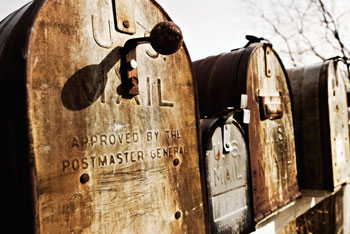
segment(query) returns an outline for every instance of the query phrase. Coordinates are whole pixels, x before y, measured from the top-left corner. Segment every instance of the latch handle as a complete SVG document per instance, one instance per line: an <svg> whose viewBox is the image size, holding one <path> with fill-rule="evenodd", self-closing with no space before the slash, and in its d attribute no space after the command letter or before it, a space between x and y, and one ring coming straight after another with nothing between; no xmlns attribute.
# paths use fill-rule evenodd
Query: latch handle
<svg viewBox="0 0 350 234"><path fill-rule="evenodd" d="M164 22L158 23L158 24L154 26L150 34L150 42L154 50L159 53L165 55L169 55L174 53L179 50L183 43L183 38L181 30L176 24L170 21L166 21Z"/></svg>
<svg viewBox="0 0 350 234"><path fill-rule="evenodd" d="M164 21L166 22L161 22L155 25L152 30L149 37L137 38L130 39L125 43L123 48L122 48L121 67L122 82L128 96L134 96L139 94L138 85L138 75L137 68L136 49L137 45L148 43L150 43L153 49L157 52L164 55L169 55L174 53L178 51L181 47L183 43L183 38L181 30L176 24L170 21ZM130 64L133 63L133 66Z"/></svg>

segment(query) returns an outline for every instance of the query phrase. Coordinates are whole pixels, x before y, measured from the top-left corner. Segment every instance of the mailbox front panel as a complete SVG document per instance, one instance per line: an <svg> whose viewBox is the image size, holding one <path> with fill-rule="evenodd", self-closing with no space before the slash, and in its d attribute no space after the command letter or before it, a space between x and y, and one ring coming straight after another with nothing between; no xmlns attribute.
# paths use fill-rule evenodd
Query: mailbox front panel
<svg viewBox="0 0 350 234"><path fill-rule="evenodd" d="M334 187L339 186L350 179L350 156L349 149L350 151L349 138L348 119L347 106L347 98L344 80L349 78L343 72L346 68L342 62L338 62L332 61L328 67L327 82L328 104L330 139L333 174L333 183Z"/></svg>
<svg viewBox="0 0 350 234"><path fill-rule="evenodd" d="M269 46L261 47L256 48L250 59L247 76L247 82L248 108L251 112L251 121L248 127L249 140L252 172L253 192L255 215L255 219L259 220L268 213L284 205L299 195L297 181L296 156L295 149L293 120L292 115L290 94L285 71L277 55Z"/></svg>
<svg viewBox="0 0 350 234"><path fill-rule="evenodd" d="M182 47L175 53L167 56L156 53L149 44L139 45L136 50L138 74L139 95L127 98L121 91L121 80L120 69L121 49L126 41L132 38L149 36L151 29L159 22L169 20L168 16L154 1L144 0L125 1L63 0L36 1L33 8L34 24L24 32L29 32L28 48L21 51L26 59L25 84L27 95L30 147L34 173L33 184L36 193L34 202L37 228L41 233L203 233L205 229L199 162L199 124L197 118L193 79L190 60L186 48Z"/></svg>
<svg viewBox="0 0 350 234"><path fill-rule="evenodd" d="M211 229L213 233L248 233L251 229L251 207L248 178L249 178L248 159L248 151L245 139L239 124L234 121L233 123L225 123L216 119L205 119L201 121L202 130L206 127L206 133L202 134L210 139L203 138L205 154L206 175L208 194L209 209L211 221ZM227 152L224 148L225 143L223 139L231 146L231 151ZM213 125L208 128L211 123Z"/></svg>

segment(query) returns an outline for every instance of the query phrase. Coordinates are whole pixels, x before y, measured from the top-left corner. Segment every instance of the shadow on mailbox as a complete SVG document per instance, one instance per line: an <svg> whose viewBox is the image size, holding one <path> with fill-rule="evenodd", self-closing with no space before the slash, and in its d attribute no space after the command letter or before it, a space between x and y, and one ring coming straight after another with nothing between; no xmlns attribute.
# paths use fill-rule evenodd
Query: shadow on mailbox
<svg viewBox="0 0 350 234"><path fill-rule="evenodd" d="M116 48L112 50L100 64L96 64L87 66L79 70L70 77L67 81L62 90L61 96L62 102L67 109L72 110L81 110L89 106L95 102L103 93L108 79L107 74L120 59L120 47L116 47Z"/></svg>

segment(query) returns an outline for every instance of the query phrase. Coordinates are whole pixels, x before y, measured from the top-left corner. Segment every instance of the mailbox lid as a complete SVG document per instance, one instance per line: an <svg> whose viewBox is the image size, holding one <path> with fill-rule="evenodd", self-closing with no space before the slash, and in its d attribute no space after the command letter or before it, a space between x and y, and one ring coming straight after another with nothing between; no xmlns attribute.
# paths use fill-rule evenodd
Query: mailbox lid
<svg viewBox="0 0 350 234"><path fill-rule="evenodd" d="M201 124L203 140L203 149L205 153L206 183L207 182L209 215L211 224L211 229L213 233L247 233L252 231L252 216L250 186L250 176L248 150L245 136L241 127L234 119L227 120L227 116L214 119L201 119ZM229 153L223 148L226 142L233 148Z"/></svg>
<svg viewBox="0 0 350 234"><path fill-rule="evenodd" d="M255 221L259 221L271 212L286 204L300 195L297 182L296 154L295 150L293 120L291 106L290 89L285 70L283 64L271 45L263 43L252 43L246 47L216 56L212 56L205 59L194 62L194 68L198 81L201 116L212 116L226 107L232 107L240 108L242 95L248 95L247 104L251 114L250 124L245 128L249 141L250 164L252 172L252 184Z"/></svg>
<svg viewBox="0 0 350 234"><path fill-rule="evenodd" d="M348 126L347 99L344 81L347 77L344 73L343 64L340 60L332 60L310 66L288 69L289 78L291 82L294 102L294 107L293 111L295 115L298 147L298 160L300 179L300 186L304 188L328 189L332 190L349 179L349 135ZM316 147L309 147L313 145Z"/></svg>
<svg viewBox="0 0 350 234"><path fill-rule="evenodd" d="M60 232L109 233L142 233L160 232L169 233L192 232L205 232L205 227L199 163L199 121L197 117L194 84L188 52L184 46L177 53L167 56L157 54L150 45L140 45L137 50L140 95L133 98L124 98L120 93L120 49L128 39L147 36L152 28L159 22L169 20L167 14L153 1L143 0L133 1L133 9L136 25L136 33L123 32L115 28L115 5L123 1L33 1L33 25L27 25L26 32L30 32L25 39L28 46L19 51L25 55L25 66L16 68L22 71L21 84L27 91L24 102L28 105L25 115L29 122L27 126L32 152L36 197L37 228L44 233Z"/></svg>

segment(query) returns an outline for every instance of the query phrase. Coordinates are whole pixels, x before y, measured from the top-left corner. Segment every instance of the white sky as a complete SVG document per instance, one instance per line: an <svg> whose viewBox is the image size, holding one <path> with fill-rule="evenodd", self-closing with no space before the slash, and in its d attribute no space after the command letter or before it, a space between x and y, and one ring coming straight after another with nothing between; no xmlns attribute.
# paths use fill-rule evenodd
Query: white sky
<svg viewBox="0 0 350 234"><path fill-rule="evenodd" d="M249 15L242 6L243 0L157 0L160 5L164 8L175 23L179 25L182 30L186 44L191 56L192 60L197 60L207 56L229 51L232 49L244 46L246 43L245 34L251 34L261 36L258 27L252 28L248 28L246 22L250 20ZM30 0L0 0L0 20L19 8Z"/></svg>

